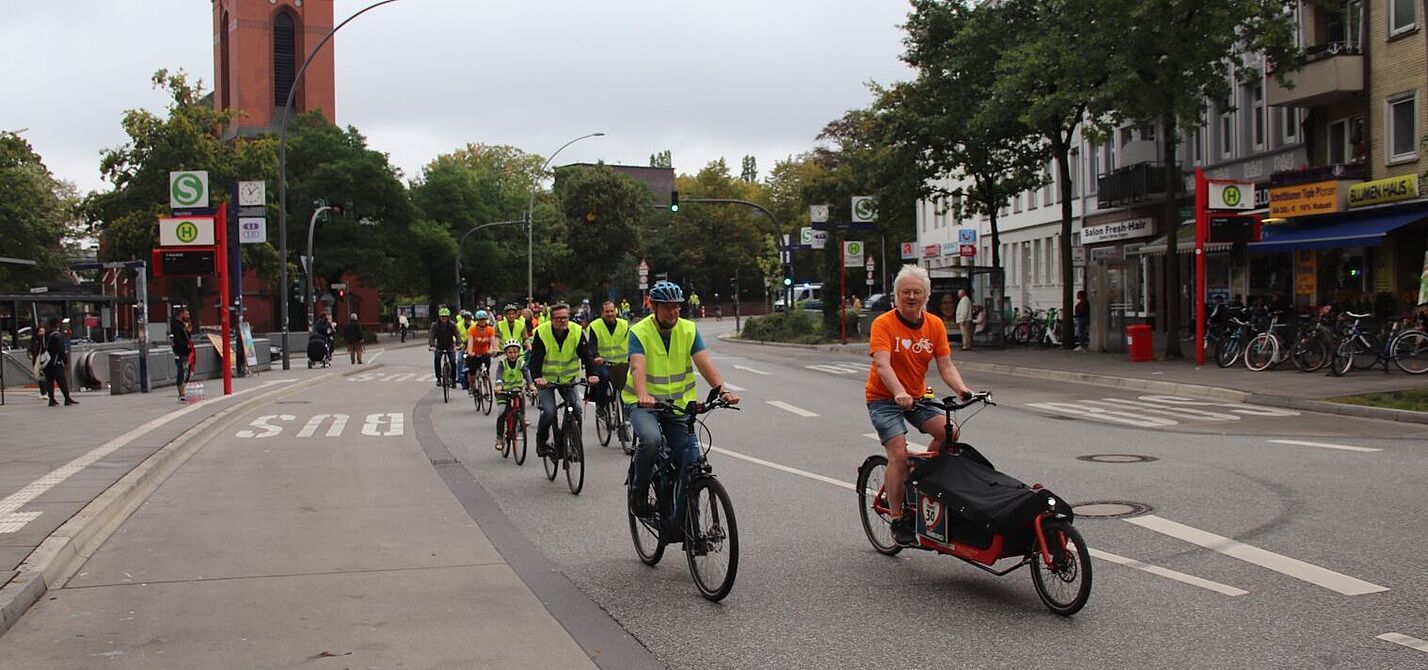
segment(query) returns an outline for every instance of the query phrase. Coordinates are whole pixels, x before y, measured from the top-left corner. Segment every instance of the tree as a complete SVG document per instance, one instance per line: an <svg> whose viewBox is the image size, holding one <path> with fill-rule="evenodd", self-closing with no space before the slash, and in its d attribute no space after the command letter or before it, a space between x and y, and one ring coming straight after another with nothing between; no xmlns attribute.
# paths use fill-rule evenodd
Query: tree
<svg viewBox="0 0 1428 670"><path fill-rule="evenodd" d="M78 199L72 184L55 179L28 142L15 133L0 133L0 232L0 256L32 260L38 262L32 267L0 263L0 289L11 290L23 289L36 279L54 277L64 269L63 238L71 231Z"/></svg>
<svg viewBox="0 0 1428 670"><path fill-rule="evenodd" d="M650 167L655 167L672 168L672 156L670 150L665 150L655 154L651 154L649 164Z"/></svg>
<svg viewBox="0 0 1428 670"><path fill-rule="evenodd" d="M996 23L1004 11L992 2L973 8L958 0L915 0L906 26L906 51L902 59L917 71L916 79L889 87L877 104L885 112L892 139L908 150L922 196L952 196L951 206L956 217L984 215L990 219L992 266L1001 267L998 214L1017 193L1042 186L1048 146L1026 123L1017 104L995 94L998 66L1007 50L1013 47L1014 34ZM951 188L936 185L933 180L946 178L954 182Z"/></svg>
<svg viewBox="0 0 1428 670"><path fill-rule="evenodd" d="M1278 66L1274 76L1282 82L1296 64L1295 25L1282 0L1123 0L1101 19L1099 28L1116 37L1113 48L1096 61L1106 74L1104 107L1091 110L1091 119L1105 128L1126 120L1159 123L1166 190L1163 212L1167 243L1165 270L1166 299L1161 321L1168 334L1165 358L1182 357L1179 334L1181 301L1178 288L1181 284L1177 251L1178 198L1182 177L1176 158L1182 129L1201 125L1207 100L1228 98L1232 75L1256 77L1247 65L1248 54L1261 53Z"/></svg>
<svg viewBox="0 0 1428 670"><path fill-rule="evenodd" d="M557 272L557 278L565 284L587 292L597 287L606 285L615 278L612 264L639 249L641 224L652 207L652 195L646 186L601 164L591 167L562 168L557 175L556 192L565 221L564 239L570 252Z"/></svg>
<svg viewBox="0 0 1428 670"><path fill-rule="evenodd" d="M754 183L758 181L758 171L755 157L751 155L745 155L742 160L741 166L741 180L747 183Z"/></svg>

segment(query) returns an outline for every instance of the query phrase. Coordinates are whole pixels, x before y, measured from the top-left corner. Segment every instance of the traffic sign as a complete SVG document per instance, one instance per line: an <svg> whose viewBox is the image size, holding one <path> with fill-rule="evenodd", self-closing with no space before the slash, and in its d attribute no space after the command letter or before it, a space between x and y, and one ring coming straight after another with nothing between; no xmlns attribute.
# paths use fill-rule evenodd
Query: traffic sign
<svg viewBox="0 0 1428 670"><path fill-rule="evenodd" d="M174 217L159 219L160 245L165 247L182 246L211 246L215 244L214 217Z"/></svg>
<svg viewBox="0 0 1428 670"><path fill-rule="evenodd" d="M959 247L959 255L962 257L976 257L976 249L975 245L967 244L961 244Z"/></svg>
<svg viewBox="0 0 1428 670"><path fill-rule="evenodd" d="M870 196L855 196L851 198L852 214L852 221L856 223L864 223L876 221L876 204L874 198Z"/></svg>
<svg viewBox="0 0 1428 670"><path fill-rule="evenodd" d="M169 188L171 209L184 209L205 208L209 207L209 181L207 171L171 171Z"/></svg>
<svg viewBox="0 0 1428 670"><path fill-rule="evenodd" d="M864 244L860 241L853 240L843 242L844 263L844 267L853 268L861 267L863 263Z"/></svg>
<svg viewBox="0 0 1428 670"><path fill-rule="evenodd" d="M1207 208L1211 210L1249 210L1254 209L1254 187L1253 183L1229 182L1212 182L1208 183L1209 191L1209 199Z"/></svg>
<svg viewBox="0 0 1428 670"><path fill-rule="evenodd" d="M239 218L239 242L245 244L261 243L266 242L266 222L265 218Z"/></svg>

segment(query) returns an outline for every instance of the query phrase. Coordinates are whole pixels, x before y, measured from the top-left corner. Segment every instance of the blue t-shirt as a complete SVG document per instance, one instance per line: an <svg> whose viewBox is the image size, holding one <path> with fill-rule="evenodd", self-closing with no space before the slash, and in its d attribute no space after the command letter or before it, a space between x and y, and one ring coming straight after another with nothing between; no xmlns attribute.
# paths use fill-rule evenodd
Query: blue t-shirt
<svg viewBox="0 0 1428 670"><path fill-rule="evenodd" d="M629 353L632 355L636 354L645 355L642 343L632 330L629 336ZM696 331L690 355L696 354L702 351L706 348L701 335ZM661 333L661 338L666 348L670 346L670 335Z"/></svg>

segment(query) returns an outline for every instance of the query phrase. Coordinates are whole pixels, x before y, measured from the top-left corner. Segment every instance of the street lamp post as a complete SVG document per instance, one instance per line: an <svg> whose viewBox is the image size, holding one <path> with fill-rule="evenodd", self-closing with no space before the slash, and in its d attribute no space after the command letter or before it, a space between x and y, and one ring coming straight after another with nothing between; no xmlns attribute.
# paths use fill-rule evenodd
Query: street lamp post
<svg viewBox="0 0 1428 670"><path fill-rule="evenodd" d="M525 223L524 219L494 222L482 224L475 226L469 230L459 239L455 262L455 280L457 291L457 299L456 303L457 309L459 312L461 308L462 293L460 284L461 280L462 250L465 240L473 233L485 228L504 225L511 225Z"/></svg>
<svg viewBox="0 0 1428 670"><path fill-rule="evenodd" d="M282 370L290 369L288 291L288 274L287 270L288 254L286 220L287 222L286 197L286 133L293 106L296 92L306 70L319 51L328 43L336 32L359 16L380 6L394 2L398 0L381 0L356 12L330 30L317 44L307 56L295 75L283 108L280 121L278 194L279 202L280 284L282 288L282 297L279 302L280 306L281 337L283 357Z"/></svg>
<svg viewBox="0 0 1428 670"><path fill-rule="evenodd" d="M538 171L536 183L532 184L531 192L526 217L528 237L528 283L527 300L534 300L533 283L533 208L536 191L539 185L539 180L546 168L561 151L572 144L588 138L605 136L604 132L594 132L573 139L565 143L548 157Z"/></svg>
<svg viewBox="0 0 1428 670"><path fill-rule="evenodd" d="M313 326L314 315L313 285L312 278L315 269L315 259L313 255L313 248L315 224L320 216L325 212L334 209L330 206L324 205L315 209L310 219L310 224L307 239L307 251L305 272L306 280L306 287L304 299L306 308L306 324L309 329Z"/></svg>

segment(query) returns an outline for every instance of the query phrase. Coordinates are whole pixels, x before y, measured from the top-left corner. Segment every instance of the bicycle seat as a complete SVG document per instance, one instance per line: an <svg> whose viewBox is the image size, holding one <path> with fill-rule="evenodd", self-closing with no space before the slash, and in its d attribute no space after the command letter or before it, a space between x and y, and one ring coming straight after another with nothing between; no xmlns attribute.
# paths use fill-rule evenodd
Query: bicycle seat
<svg viewBox="0 0 1428 670"><path fill-rule="evenodd" d="M1370 314L1365 313L1361 314L1346 311L1345 314L1350 317L1358 319L1370 318Z"/></svg>

